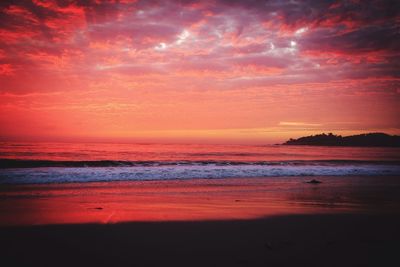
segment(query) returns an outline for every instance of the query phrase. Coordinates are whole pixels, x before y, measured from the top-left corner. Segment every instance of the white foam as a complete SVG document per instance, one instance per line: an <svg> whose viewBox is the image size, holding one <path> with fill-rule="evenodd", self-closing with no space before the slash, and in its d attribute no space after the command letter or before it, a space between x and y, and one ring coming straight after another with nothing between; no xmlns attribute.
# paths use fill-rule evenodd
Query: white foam
<svg viewBox="0 0 400 267"><path fill-rule="evenodd" d="M335 166L313 165L290 166L268 165L245 165L223 166L210 165L202 166L194 165L184 166L180 165L176 166L140 167L90 167L68 168L60 167L36 168L4 169L0 170L0 184L18 184L41 183L58 183L81 182L115 181L146 180L190 179L197 178L208 178L215 179L219 178L252 177L273 177L296 176L341 176L364 175L400 175L400 165L373 165L351 165Z"/></svg>

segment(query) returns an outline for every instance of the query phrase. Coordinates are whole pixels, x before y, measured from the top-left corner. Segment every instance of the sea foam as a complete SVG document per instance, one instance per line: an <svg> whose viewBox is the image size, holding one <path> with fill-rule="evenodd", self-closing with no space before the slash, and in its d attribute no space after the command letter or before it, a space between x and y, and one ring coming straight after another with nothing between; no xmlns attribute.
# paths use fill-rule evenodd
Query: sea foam
<svg viewBox="0 0 400 267"><path fill-rule="evenodd" d="M201 178L214 179L222 178L271 177L316 176L361 176L400 175L400 166L395 164L330 164L314 162L309 164L238 164L234 165L228 164L225 165L216 163L202 164L195 164L153 165L149 166L143 165L136 166L88 167L47 167L25 168L4 168L0 170L0 184L26 184L49 183L89 182L112 181L133 181L156 180L187 179Z"/></svg>

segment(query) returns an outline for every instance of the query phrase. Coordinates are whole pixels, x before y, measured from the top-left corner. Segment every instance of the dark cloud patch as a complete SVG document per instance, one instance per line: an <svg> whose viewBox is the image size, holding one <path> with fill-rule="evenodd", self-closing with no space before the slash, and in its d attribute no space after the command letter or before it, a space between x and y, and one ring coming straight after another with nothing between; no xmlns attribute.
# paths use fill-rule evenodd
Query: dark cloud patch
<svg viewBox="0 0 400 267"><path fill-rule="evenodd" d="M1 28L14 28L20 26L28 27L31 22L27 22L25 18L18 17L18 15L12 10L19 9L25 11L34 19L39 22L43 22L44 20L49 19L59 18L63 15L56 11L36 4L34 2L26 0L24 1L6 1L1 3L0 10L0 18Z"/></svg>
<svg viewBox="0 0 400 267"><path fill-rule="evenodd" d="M344 21L348 21L359 22L365 24L373 24L386 23L390 20L393 20L393 23L398 18L400 10L400 6L399 1L393 0L373 0L369 1L337 1L330 6L327 17L331 17L337 22Z"/></svg>
<svg viewBox="0 0 400 267"><path fill-rule="evenodd" d="M0 29L14 33L23 33L21 34L31 33L32 38L36 40L53 41L57 39L63 38L65 33L63 27L65 25L58 25L58 28L52 28L46 23L54 21L64 21L68 26L68 21L75 19L68 13L60 12L56 9L40 5L30 1L10 1L7 3L3 3L0 9Z"/></svg>
<svg viewBox="0 0 400 267"><path fill-rule="evenodd" d="M361 63L357 65L353 65L348 67L341 70L343 78L356 79L381 78L382 79L388 78L392 79L394 78L399 80L400 76L399 68L400 70L400 65L399 60L395 62L390 62L368 63ZM394 81L399 87L400 85L400 81Z"/></svg>
<svg viewBox="0 0 400 267"><path fill-rule="evenodd" d="M295 26L301 24L313 24L317 25L329 23L354 22L368 24L380 23L398 19L400 9L400 5L399 1L393 0L379 0L363 1L345 0L341 1L335 0L321 0L317 1L311 0L295 1L266 0L262 1L252 0L248 1L244 0L219 0L217 5L222 9L229 7L243 8L257 11L258 16L265 19L272 19L274 14L278 14L280 19L286 24L290 26Z"/></svg>
<svg viewBox="0 0 400 267"><path fill-rule="evenodd" d="M320 31L316 31L307 36L302 42L303 48L305 50L339 51L347 53L364 53L378 51L397 52L400 45L400 25L386 24L385 25L375 26L376 25L361 27L349 32L344 33L330 32L324 30Z"/></svg>

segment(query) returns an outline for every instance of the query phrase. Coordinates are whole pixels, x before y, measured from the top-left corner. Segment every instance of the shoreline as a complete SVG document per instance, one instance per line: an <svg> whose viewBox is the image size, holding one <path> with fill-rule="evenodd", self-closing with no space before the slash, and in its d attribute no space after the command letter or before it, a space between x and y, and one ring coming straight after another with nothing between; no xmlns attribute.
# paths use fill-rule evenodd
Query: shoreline
<svg viewBox="0 0 400 267"><path fill-rule="evenodd" d="M273 216L332 213L389 213L400 209L400 179L396 176L355 176L327 177L301 177L202 179L159 181L131 181L109 182L52 184L0 185L0 226L90 223L112 223L158 221L246 220ZM306 183L313 179L321 180L320 184Z"/></svg>

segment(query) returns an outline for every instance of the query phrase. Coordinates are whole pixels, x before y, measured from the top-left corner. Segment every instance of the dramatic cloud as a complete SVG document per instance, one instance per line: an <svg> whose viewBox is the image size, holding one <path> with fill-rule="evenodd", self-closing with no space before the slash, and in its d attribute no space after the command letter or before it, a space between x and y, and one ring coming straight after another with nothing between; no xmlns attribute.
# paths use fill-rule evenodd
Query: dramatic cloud
<svg viewBox="0 0 400 267"><path fill-rule="evenodd" d="M317 1L241 0L178 1L80 0L34 0L0 1L0 134L5 137L29 135L44 136L108 137L112 138L146 136L152 131L163 131L186 131L222 129L237 129L263 129L256 133L266 133L265 128L290 132L308 126L312 130L368 131L377 130L399 132L400 68L400 5L398 1L377 0L365 2L353 0L344 1L328 0ZM276 137L259 134L257 138ZM25 126L30 126L30 133L24 132ZM15 119L10 119L9 114L15 114Z"/></svg>

